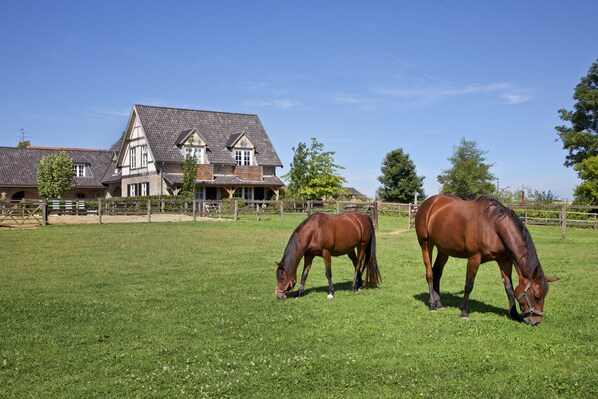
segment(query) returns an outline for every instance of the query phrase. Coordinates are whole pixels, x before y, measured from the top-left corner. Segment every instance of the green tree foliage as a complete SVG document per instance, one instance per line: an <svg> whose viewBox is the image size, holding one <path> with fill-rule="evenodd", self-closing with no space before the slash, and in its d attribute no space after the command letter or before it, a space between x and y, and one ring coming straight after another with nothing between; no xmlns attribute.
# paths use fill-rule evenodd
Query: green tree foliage
<svg viewBox="0 0 598 399"><path fill-rule="evenodd" d="M74 164L72 159L63 151L61 152L53 153L42 158L38 164L37 175L37 181L39 194L45 198L55 198L59 197L65 192L72 189L74 186L73 180L75 177Z"/></svg>
<svg viewBox="0 0 598 399"><path fill-rule="evenodd" d="M183 181L181 189L179 194L187 198L193 198L195 194L196 188L197 165L198 163L197 157L191 153L187 153L183 166Z"/></svg>
<svg viewBox="0 0 598 399"><path fill-rule="evenodd" d="M293 147L293 159L291 163L289 172L282 176L288 183L287 185L286 196L292 198L301 198L300 192L302 188L307 186L308 180L308 161L309 155L306 143L300 142L297 147Z"/></svg>
<svg viewBox="0 0 598 399"><path fill-rule="evenodd" d="M378 190L378 197L384 201L406 203L413 201L416 192L422 200L425 196L423 188L423 183L424 177L418 177L416 173L416 169L408 154L404 153L402 147L388 153L383 161L381 168L382 175L378 177L378 181L383 185Z"/></svg>
<svg viewBox="0 0 598 399"><path fill-rule="evenodd" d="M341 186L346 180L337 171L344 168L334 163L334 152L328 151L324 151L324 145L318 142L316 138L312 138L311 144L309 147L304 143L300 142L296 148L293 148L294 156L288 173L282 176L288 183L288 187L287 196L292 198L312 200L316 200L326 198L331 198L339 194L342 190Z"/></svg>
<svg viewBox="0 0 598 399"><path fill-rule="evenodd" d="M31 145L31 144L29 140L20 140L17 146L17 148L25 148Z"/></svg>
<svg viewBox="0 0 598 399"><path fill-rule="evenodd" d="M580 83L576 86L573 98L576 102L572 111L562 109L558 111L562 120L570 123L570 126L561 125L555 128L563 144L563 148L569 152L564 164L569 167L573 166L583 181L575 190L575 202L594 204L598 204L598 196L596 188L598 184L598 175L595 168L596 161L591 159L598 157L598 60L593 63L585 77L581 78Z"/></svg>
<svg viewBox="0 0 598 399"><path fill-rule="evenodd" d="M579 177L584 181L575 188L575 196L576 202L583 204L589 204L593 205L598 204L598 156L594 156L585 159L580 163L574 166L574 168L578 173Z"/></svg>
<svg viewBox="0 0 598 399"><path fill-rule="evenodd" d="M476 141L469 141L462 138L459 145L455 147L452 156L448 158L452 165L451 169L443 170L442 174L438 176L438 182L442 184L441 193L455 195L465 199L471 198L480 195L493 193L496 189L495 185L491 182L495 180L494 175L490 173L490 168L494 164L487 164L484 156L487 152L479 149Z"/></svg>

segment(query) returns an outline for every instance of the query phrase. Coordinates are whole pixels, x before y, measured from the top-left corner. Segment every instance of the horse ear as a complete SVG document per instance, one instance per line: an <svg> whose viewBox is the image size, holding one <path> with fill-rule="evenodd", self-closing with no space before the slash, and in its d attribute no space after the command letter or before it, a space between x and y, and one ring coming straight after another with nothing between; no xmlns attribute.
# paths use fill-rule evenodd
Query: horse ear
<svg viewBox="0 0 598 399"><path fill-rule="evenodd" d="M548 277L545 279L549 282L553 282L559 280L559 277Z"/></svg>

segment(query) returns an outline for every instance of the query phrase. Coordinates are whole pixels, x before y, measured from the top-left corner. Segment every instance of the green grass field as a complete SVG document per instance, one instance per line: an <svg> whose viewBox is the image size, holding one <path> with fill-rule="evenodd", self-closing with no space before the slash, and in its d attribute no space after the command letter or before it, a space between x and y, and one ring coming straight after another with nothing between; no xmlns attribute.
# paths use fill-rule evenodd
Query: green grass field
<svg viewBox="0 0 598 399"><path fill-rule="evenodd" d="M382 218L377 235L378 255L383 281L379 287L350 293L351 265L347 257L332 259L336 298L327 301L323 260L316 258L302 299L275 300L275 261L279 261L291 233L302 217L261 221L48 226L34 230L0 231L0 398L468 398L598 398L597 314L598 231L568 229L566 241L561 241L558 227L530 227L546 275L561 277L549 288L543 324L535 328L507 319L507 300L496 263L482 264L470 302L470 319L461 321L459 308L465 276L465 260L449 259L442 284L444 311L430 313L427 309L428 294L420 252L414 231L406 231L406 219Z"/></svg>

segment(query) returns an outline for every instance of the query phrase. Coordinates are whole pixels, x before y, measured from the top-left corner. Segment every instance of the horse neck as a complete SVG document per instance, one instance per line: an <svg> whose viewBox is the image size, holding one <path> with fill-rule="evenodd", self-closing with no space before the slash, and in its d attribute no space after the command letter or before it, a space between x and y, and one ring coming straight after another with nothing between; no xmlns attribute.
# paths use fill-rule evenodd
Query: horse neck
<svg viewBox="0 0 598 399"><path fill-rule="evenodd" d="M541 269L535 246L527 229L520 221L515 220L511 217L507 217L502 221L497 224L497 229L500 236L510 255L520 277L527 279L531 279L537 268Z"/></svg>
<svg viewBox="0 0 598 399"><path fill-rule="evenodd" d="M299 263L302 256L305 250L305 246L299 236L299 233L296 229L293 233L290 238L280 263L282 267L285 271L290 273L295 274Z"/></svg>

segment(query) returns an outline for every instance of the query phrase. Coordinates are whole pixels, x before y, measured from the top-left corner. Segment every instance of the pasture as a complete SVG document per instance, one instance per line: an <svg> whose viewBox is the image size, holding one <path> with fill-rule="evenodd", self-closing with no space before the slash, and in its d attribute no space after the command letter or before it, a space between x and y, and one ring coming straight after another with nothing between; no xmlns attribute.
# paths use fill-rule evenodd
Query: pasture
<svg viewBox="0 0 598 399"><path fill-rule="evenodd" d="M389 398L472 398L515 397L538 398L598 398L597 316L598 234L595 230L569 229L564 242L558 227L529 227L546 275L561 277L551 285L546 301L544 322L536 328L507 319L507 300L496 262L481 265L469 303L470 319L458 318L465 275L465 260L449 259L442 281L442 299L446 309L431 314L427 309L428 292L421 255L414 231L405 231L408 222L401 218L381 217L376 246L383 283L378 287L351 293L352 269L348 257L333 258L332 269L337 298L326 300L327 285L322 259L316 257L302 299L275 300L275 261L280 261L290 235L303 216L259 221L46 226L38 229L0 231L0 397L7 398Z"/></svg>

